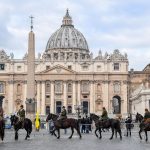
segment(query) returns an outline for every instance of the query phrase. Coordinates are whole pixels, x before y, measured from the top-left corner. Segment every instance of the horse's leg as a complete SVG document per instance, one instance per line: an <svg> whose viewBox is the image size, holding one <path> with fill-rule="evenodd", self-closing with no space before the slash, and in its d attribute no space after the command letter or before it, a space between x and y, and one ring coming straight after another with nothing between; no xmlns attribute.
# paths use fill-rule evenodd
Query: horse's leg
<svg viewBox="0 0 150 150"><path fill-rule="evenodd" d="M145 130L146 141L147 143L148 139L147 130Z"/></svg>
<svg viewBox="0 0 150 150"><path fill-rule="evenodd" d="M120 140L122 140L122 133L120 128L118 131L118 132L120 136Z"/></svg>
<svg viewBox="0 0 150 150"><path fill-rule="evenodd" d="M111 130L112 128L112 134L110 138L110 140L113 138L114 134L114 128L112 126Z"/></svg>
<svg viewBox="0 0 150 150"><path fill-rule="evenodd" d="M99 132L100 136L99 139L103 138L102 137L102 135L101 132L102 134L102 129L100 128L99 127Z"/></svg>
<svg viewBox="0 0 150 150"><path fill-rule="evenodd" d="M117 129L115 129L115 136L117 139Z"/></svg>
<svg viewBox="0 0 150 150"><path fill-rule="evenodd" d="M80 132L80 128L75 128L81 140L82 137Z"/></svg>
<svg viewBox="0 0 150 150"><path fill-rule="evenodd" d="M142 129L140 127L139 136L142 141L142 136L141 135Z"/></svg>
<svg viewBox="0 0 150 150"><path fill-rule="evenodd" d="M52 136L54 134L55 137L57 137L56 132L55 134L56 129L54 127L53 131L51 131Z"/></svg>
<svg viewBox="0 0 150 150"><path fill-rule="evenodd" d="M98 139L97 130L98 130L100 129L96 128L95 130L95 134Z"/></svg>
<svg viewBox="0 0 150 150"><path fill-rule="evenodd" d="M131 127L129 131L130 133L130 138L131 136Z"/></svg>
<svg viewBox="0 0 150 150"><path fill-rule="evenodd" d="M127 132L127 138L128 136L128 130L130 129L126 128Z"/></svg>
<svg viewBox="0 0 150 150"><path fill-rule="evenodd" d="M74 132L74 130L72 126L71 129L72 132L69 138L70 139L71 139Z"/></svg>
<svg viewBox="0 0 150 150"><path fill-rule="evenodd" d="M57 139L61 138L60 137L60 129L57 129L58 133L58 135Z"/></svg>
<svg viewBox="0 0 150 150"><path fill-rule="evenodd" d="M15 130L15 140L18 140L18 130Z"/></svg>

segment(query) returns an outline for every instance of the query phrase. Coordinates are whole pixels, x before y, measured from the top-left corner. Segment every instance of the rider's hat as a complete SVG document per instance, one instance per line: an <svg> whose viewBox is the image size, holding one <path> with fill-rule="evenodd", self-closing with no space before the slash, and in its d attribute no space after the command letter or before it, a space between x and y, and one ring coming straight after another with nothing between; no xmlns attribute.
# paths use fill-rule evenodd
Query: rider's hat
<svg viewBox="0 0 150 150"><path fill-rule="evenodd" d="M19 106L22 108L23 108L23 105Z"/></svg>
<svg viewBox="0 0 150 150"><path fill-rule="evenodd" d="M65 108L65 106L61 107L64 108Z"/></svg>

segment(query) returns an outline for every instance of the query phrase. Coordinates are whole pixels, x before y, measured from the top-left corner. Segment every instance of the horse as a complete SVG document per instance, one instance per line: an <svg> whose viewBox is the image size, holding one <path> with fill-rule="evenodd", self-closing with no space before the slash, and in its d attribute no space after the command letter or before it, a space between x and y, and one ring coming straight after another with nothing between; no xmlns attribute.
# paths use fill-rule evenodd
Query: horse
<svg viewBox="0 0 150 150"><path fill-rule="evenodd" d="M135 122L140 122L141 123L144 118L141 114L137 113L136 115L136 119Z"/></svg>
<svg viewBox="0 0 150 150"><path fill-rule="evenodd" d="M0 120L0 137L2 141L4 140L5 130L5 125L4 120Z"/></svg>
<svg viewBox="0 0 150 150"><path fill-rule="evenodd" d="M75 128L81 140L82 135L81 137L81 135L80 131L79 122L78 120L73 118L69 118L61 120L58 120L58 117L60 116L50 113L49 113L46 119L47 122L52 119L54 123L54 130L52 132L57 138L58 140L60 137L60 129L66 129L71 127L71 130L72 132L69 138L70 139L72 138L74 131ZM55 133L56 129L58 133L58 137Z"/></svg>
<svg viewBox="0 0 150 150"><path fill-rule="evenodd" d="M25 117L24 124L22 127L22 123L23 122L19 121L19 117L15 115L11 115L10 119L11 121L11 125L15 126L14 127L15 133L15 140L18 140L18 130L24 128L25 129L27 133L25 139L26 141L28 137L29 139L30 137L30 135L32 131L32 123L30 119L26 118Z"/></svg>
<svg viewBox="0 0 150 150"><path fill-rule="evenodd" d="M102 133L101 135L102 129L107 129L111 128L112 132L112 134L110 138L110 140L113 139L114 133L115 130L116 136L117 138L117 132L118 132L120 136L120 140L122 140L121 125L119 120L115 119L100 120L100 117L95 114L90 114L90 118L95 122L96 130L95 128L95 133L96 137L98 137L97 132L98 130L100 135L99 139L103 138L102 137Z"/></svg>
<svg viewBox="0 0 150 150"><path fill-rule="evenodd" d="M142 141L141 131L142 133L144 130L146 138L147 139L145 139L147 143L148 139L147 131L150 131L150 123L146 123L143 121L142 121L139 126L140 127L139 136Z"/></svg>
<svg viewBox="0 0 150 150"><path fill-rule="evenodd" d="M132 123L132 119L131 118L127 118L125 121L127 134L126 136L128 137L128 132L130 135L131 138L131 130L134 126Z"/></svg>

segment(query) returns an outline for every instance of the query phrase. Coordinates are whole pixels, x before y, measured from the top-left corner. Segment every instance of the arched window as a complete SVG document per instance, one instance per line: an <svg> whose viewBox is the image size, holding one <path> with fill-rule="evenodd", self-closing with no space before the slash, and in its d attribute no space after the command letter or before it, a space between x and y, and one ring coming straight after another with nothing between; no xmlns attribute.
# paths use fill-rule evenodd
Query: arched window
<svg viewBox="0 0 150 150"><path fill-rule="evenodd" d="M115 82L114 85L114 93L120 93L120 82Z"/></svg>
<svg viewBox="0 0 150 150"><path fill-rule="evenodd" d="M17 93L21 93L21 85L19 83L17 86Z"/></svg>
<svg viewBox="0 0 150 150"><path fill-rule="evenodd" d="M70 82L68 85L68 92L72 92L72 84Z"/></svg>
<svg viewBox="0 0 150 150"><path fill-rule="evenodd" d="M0 82L0 93L4 93L4 83Z"/></svg>
<svg viewBox="0 0 150 150"><path fill-rule="evenodd" d="M46 82L46 93L50 93L50 82Z"/></svg>

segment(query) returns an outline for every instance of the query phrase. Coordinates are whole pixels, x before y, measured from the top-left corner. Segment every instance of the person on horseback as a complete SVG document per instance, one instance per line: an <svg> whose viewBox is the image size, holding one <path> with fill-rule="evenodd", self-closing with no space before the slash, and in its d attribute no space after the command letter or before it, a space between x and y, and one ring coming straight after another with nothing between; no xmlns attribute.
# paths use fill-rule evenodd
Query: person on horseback
<svg viewBox="0 0 150 150"><path fill-rule="evenodd" d="M144 117L144 121L145 123L149 123L150 125L150 113L148 109L146 107Z"/></svg>
<svg viewBox="0 0 150 150"><path fill-rule="evenodd" d="M22 124L22 129L24 127L25 113L25 111L23 105L21 105L19 110L17 114L19 116L19 120Z"/></svg>
<svg viewBox="0 0 150 150"><path fill-rule="evenodd" d="M67 119L67 112L65 108L65 105L64 107L63 105L62 110L60 114L59 120L62 120Z"/></svg>
<svg viewBox="0 0 150 150"><path fill-rule="evenodd" d="M103 107L102 115L101 116L102 120L107 120L108 119L108 115L107 111L105 107Z"/></svg>

